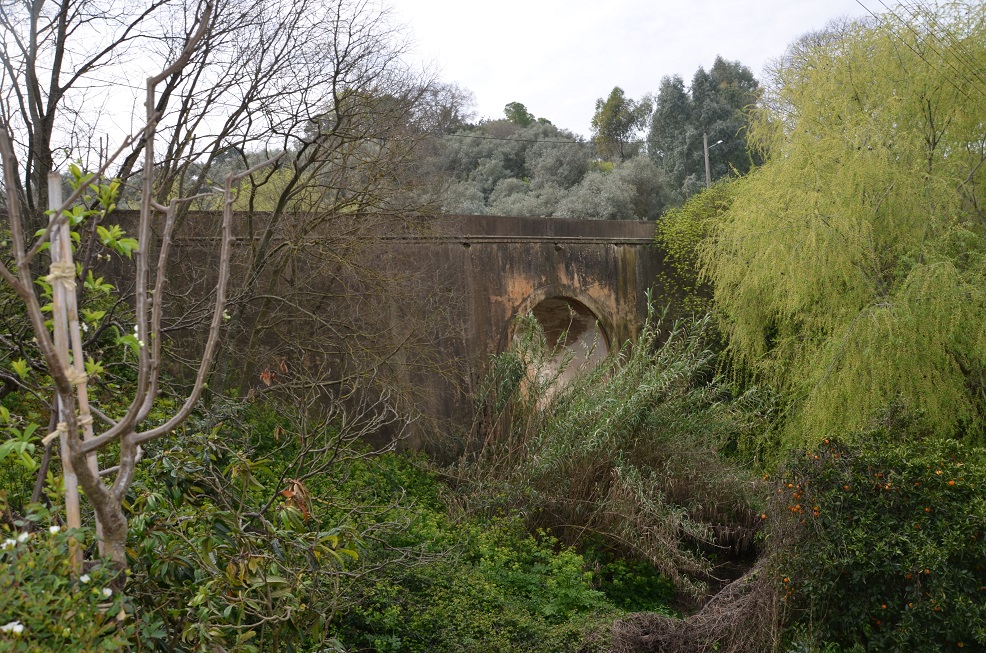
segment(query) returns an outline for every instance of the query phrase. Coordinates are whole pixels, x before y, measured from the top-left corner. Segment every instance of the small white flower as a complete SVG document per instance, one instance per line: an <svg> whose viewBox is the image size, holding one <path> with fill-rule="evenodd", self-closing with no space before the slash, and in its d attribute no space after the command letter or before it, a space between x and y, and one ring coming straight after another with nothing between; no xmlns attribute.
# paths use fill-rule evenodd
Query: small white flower
<svg viewBox="0 0 986 653"><path fill-rule="evenodd" d="M112 589L110 588L103 588L102 591L102 595L107 598L111 597L113 593Z"/></svg>
<svg viewBox="0 0 986 653"><path fill-rule="evenodd" d="M134 331L135 335L139 335L139 327L136 323L134 326Z"/></svg>
<svg viewBox="0 0 986 653"><path fill-rule="evenodd" d="M223 314L223 319L227 321L231 319L231 317L228 311L226 310L224 310L222 316Z"/></svg>
<svg viewBox="0 0 986 653"><path fill-rule="evenodd" d="M0 627L0 632L8 633L12 633L15 635L19 635L23 632L24 628L23 624L18 621L12 621Z"/></svg>
<svg viewBox="0 0 986 653"><path fill-rule="evenodd" d="M83 575L79 577L79 581L85 584L85 583L89 583L91 579L89 575L87 574L83 574Z"/></svg>
<svg viewBox="0 0 986 653"><path fill-rule="evenodd" d="M143 348L144 346L145 348L145 342L142 340L138 340L139 347Z"/></svg>
<svg viewBox="0 0 986 653"><path fill-rule="evenodd" d="M4 542L0 546L0 550L6 550L15 547L18 541L9 538L4 540Z"/></svg>
<svg viewBox="0 0 986 653"><path fill-rule="evenodd" d="M17 537L17 542L18 542L22 543L27 541L30 537L29 533L25 531L25 532L20 533Z"/></svg>
<svg viewBox="0 0 986 653"><path fill-rule="evenodd" d="M49 527L49 533L53 535L54 535L60 532L61 528L61 527L57 525L54 525Z"/></svg>
<svg viewBox="0 0 986 653"><path fill-rule="evenodd" d="M81 328L83 332L87 333L89 329L89 325L84 322L83 321L80 325Z"/></svg>

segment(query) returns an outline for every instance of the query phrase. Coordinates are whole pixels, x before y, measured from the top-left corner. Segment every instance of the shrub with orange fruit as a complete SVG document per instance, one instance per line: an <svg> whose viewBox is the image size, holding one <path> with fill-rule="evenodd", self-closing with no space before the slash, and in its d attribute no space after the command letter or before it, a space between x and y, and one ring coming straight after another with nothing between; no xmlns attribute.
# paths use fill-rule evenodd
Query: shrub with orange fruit
<svg viewBox="0 0 986 653"><path fill-rule="evenodd" d="M780 550L778 575L797 632L809 629L819 641L846 647L861 645L867 650L938 651L964 647L986 649L986 451L951 440L936 440L884 428L842 439L830 438L792 457L779 476L769 520Z"/></svg>

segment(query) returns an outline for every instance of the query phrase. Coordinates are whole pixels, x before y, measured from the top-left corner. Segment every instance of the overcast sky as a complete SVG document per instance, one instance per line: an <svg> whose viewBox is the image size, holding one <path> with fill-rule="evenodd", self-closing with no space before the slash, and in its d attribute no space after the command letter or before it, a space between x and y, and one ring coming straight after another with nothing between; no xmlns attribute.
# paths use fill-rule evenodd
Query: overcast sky
<svg viewBox="0 0 986 653"><path fill-rule="evenodd" d="M678 74L688 83L699 65L709 70L717 55L744 63L760 79L764 63L783 54L787 45L803 33L823 28L827 22L840 16L866 16L868 11L855 0L541 0L499 0L493 3L465 2L461 0L391 0L397 20L409 28L417 59L433 65L443 81L455 83L475 94L477 117L503 118L503 105L513 101L522 102L534 116L547 118L557 125L588 137L596 99L607 96L615 85L635 99L658 90L662 76ZM863 5L878 13L884 9L881 0L862 0Z"/></svg>

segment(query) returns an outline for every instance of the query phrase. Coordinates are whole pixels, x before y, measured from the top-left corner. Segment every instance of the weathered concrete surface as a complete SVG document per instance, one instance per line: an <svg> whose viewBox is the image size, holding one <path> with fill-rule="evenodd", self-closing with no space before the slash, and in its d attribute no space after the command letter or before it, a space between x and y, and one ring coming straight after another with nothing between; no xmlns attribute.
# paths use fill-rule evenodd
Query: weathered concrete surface
<svg viewBox="0 0 986 653"><path fill-rule="evenodd" d="M482 216L447 216L434 219L434 236L407 240L406 246L421 250L422 255L437 262L436 267L460 271L459 292L467 300L462 320L466 328L469 357L482 359L505 348L511 336L513 318L529 311L545 299L561 297L577 300L590 309L599 321L610 348L619 348L624 341L635 338L646 314L646 293L656 282L661 256L653 247L654 223L640 222Z"/></svg>
<svg viewBox="0 0 986 653"><path fill-rule="evenodd" d="M377 368L403 388L429 419L422 419L418 431L469 429L472 395L481 381L489 356L503 351L511 340L514 319L549 299L574 300L588 309L599 323L608 351L635 339L646 315L648 290L660 301L669 299L657 280L663 258L653 245L654 223L638 222L484 216L396 217L392 219L348 215L319 219L317 228L300 237L284 226L273 237L289 247L306 248L306 256L276 269L264 283L264 308L243 309L243 322L265 315L281 331L259 338L231 333L231 355L219 360L219 369L260 390L257 372L285 361L294 364L313 353L299 346L317 327L303 316L307 312L339 317L338 334L362 334L374 342L389 338L380 351L365 356L374 375ZM179 231L172 277L177 313L188 312L209 289L215 265L217 215L200 211L189 215ZM236 216L237 257L231 294L237 295L236 279L242 279L265 226L261 214ZM351 348L330 346L317 352L338 367ZM413 335L414 345L401 351L390 343L404 343L404 334ZM294 293L304 304L280 302ZM122 211L117 220L124 224L133 218ZM377 276L378 283L365 283L366 275ZM361 321L354 325L348 316L358 314ZM256 306L258 301L246 298L243 305ZM360 351L371 352L370 344L364 343ZM125 269L113 272L126 277Z"/></svg>
<svg viewBox="0 0 986 653"><path fill-rule="evenodd" d="M490 355L504 351L513 336L514 318L533 310L542 301L554 298L574 300L588 308L599 322L607 350L615 350L636 338L646 316L648 290L658 299L667 296L657 277L664 258L653 245L654 223L640 222L482 216L445 216L432 219L425 232L389 237L390 246L416 252L413 258L434 272L436 282L450 284L451 295L458 297L456 312L463 339L442 344L450 354L467 363L462 386L453 388L445 379L414 378L416 384L432 386L430 411L448 418L451 425L467 426L471 408L468 399L477 388Z"/></svg>

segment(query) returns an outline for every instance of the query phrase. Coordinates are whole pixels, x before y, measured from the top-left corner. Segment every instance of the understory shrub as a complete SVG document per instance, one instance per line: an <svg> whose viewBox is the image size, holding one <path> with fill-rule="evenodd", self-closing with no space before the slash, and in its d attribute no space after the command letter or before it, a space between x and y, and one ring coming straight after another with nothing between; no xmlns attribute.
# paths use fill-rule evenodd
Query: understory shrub
<svg viewBox="0 0 986 653"><path fill-rule="evenodd" d="M329 630L340 601L341 583L346 574L360 576L363 541L406 525L406 519L383 523L374 518L395 506L361 496L340 497L333 489L369 452L355 442L351 433L330 419L318 420L314 411L305 416L278 402L215 402L210 413L194 417L185 431L150 449L127 503L132 512L130 547L132 577L128 588L138 605L142 644L146 649L173 652L226 650L259 651L331 650L336 645ZM352 416L347 428L359 430L360 416Z"/></svg>
<svg viewBox="0 0 986 653"><path fill-rule="evenodd" d="M517 520L471 521L455 523L433 514L431 518L433 529L421 531L422 549L430 554L414 565L393 565L363 584L349 584L348 606L339 613L337 637L349 650L386 652L499 651L595 651L593 630L602 630L618 611L593 584L593 576L582 556L546 536L531 537Z"/></svg>
<svg viewBox="0 0 986 653"><path fill-rule="evenodd" d="M567 545L580 546L599 541L618 557L643 560L668 576L682 593L696 600L704 592L714 567L723 560L751 553L759 521L754 477L724 451L742 449L769 406L753 391L741 395L715 371L716 354L708 343L713 330L710 317L677 322L665 333L652 314L636 342L593 369L583 370L565 385L559 381L558 352L548 347L539 324L531 315L521 319L514 348L493 360L479 410L481 420L459 465L448 473L454 478L467 509L480 514L521 514L532 532L544 528Z"/></svg>
<svg viewBox="0 0 986 653"><path fill-rule="evenodd" d="M986 649L986 451L956 441L927 438L899 426L878 429L843 441L827 439L794 459L779 479L772 516L777 540L786 541L777 579L785 591L795 632L810 641L831 643L848 648L857 645L871 651L925 652Z"/></svg>
<svg viewBox="0 0 986 653"><path fill-rule="evenodd" d="M69 558L69 539L73 538L80 543L93 542L92 534L82 530L68 532L49 522L48 515L42 511L33 511L13 529L4 524L0 532L0 652L21 653L79 653L114 652L123 650L134 641L135 627L133 606L129 598L117 590L119 571L110 564L97 559L88 562L81 575L71 574ZM1 500L0 509L7 510Z"/></svg>
<svg viewBox="0 0 986 653"><path fill-rule="evenodd" d="M650 591L648 608L667 612L668 583L646 566L588 559L548 533L530 533L518 517L469 515L423 458L410 454L370 452L360 442L348 441L331 422L302 429L287 407L261 401L243 404L215 400L209 412L195 415L181 432L148 448L127 501L130 517L130 572L125 584L97 560L87 559L83 580L69 574L66 532L48 533L45 512L28 512L36 531L18 542L17 518L4 504L4 548L0 555L0 627L0 651L241 651L453 652L463 651L602 651L609 624L632 605L631 592ZM90 544L92 535L75 535Z"/></svg>
<svg viewBox="0 0 986 653"><path fill-rule="evenodd" d="M586 651L593 630L620 612L601 592L587 560L548 535L531 536L517 519L455 518L443 498L444 486L423 459L411 454L370 453L358 442L339 442L330 434L332 464L307 477L293 464L301 442L315 435L292 426L287 410L254 405L191 422L189 431L149 454L132 497L132 577L128 587L137 605L142 647L148 650L175 651L300 651L395 652L480 650L487 651ZM317 459L307 458L305 469L317 468Z"/></svg>
<svg viewBox="0 0 986 653"><path fill-rule="evenodd" d="M505 651L594 651L601 641L596 632L605 630L619 609L605 595L606 584L594 571L594 564L545 533L530 535L520 520L510 517L476 518L455 507L458 497L450 492L422 458L407 454L388 454L356 464L348 478L336 487L337 495L355 498L372 495L378 503L397 507L376 515L381 522L401 521L403 526L364 544L362 564L377 568L359 578L343 578L340 594L340 607L334 622L334 637L349 651L412 652Z"/></svg>

